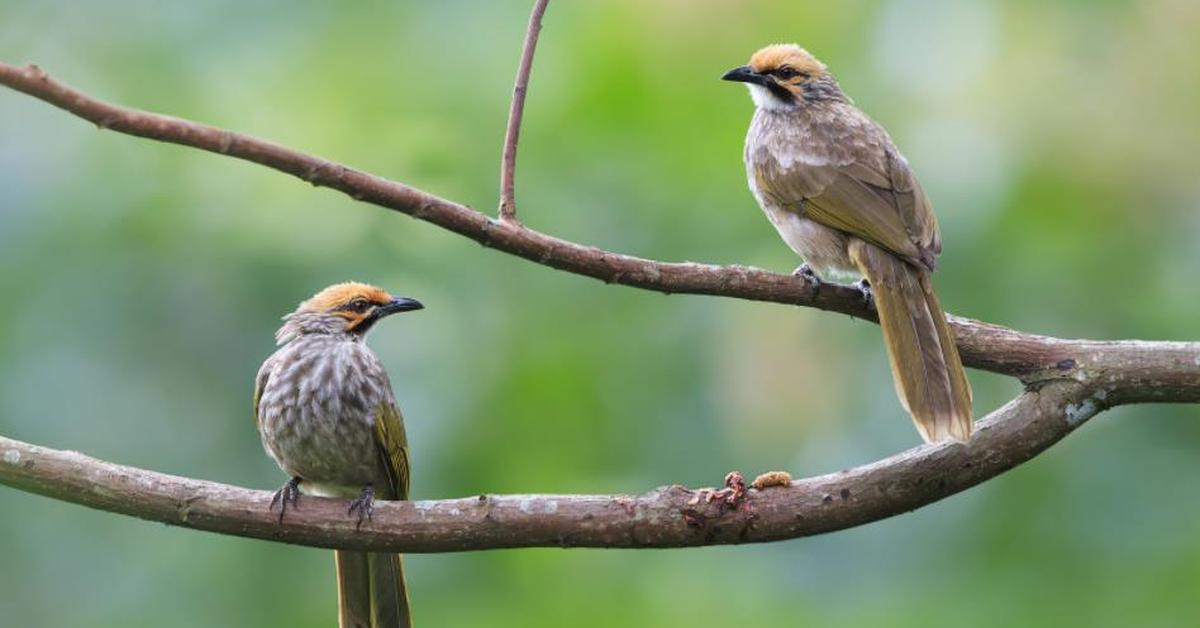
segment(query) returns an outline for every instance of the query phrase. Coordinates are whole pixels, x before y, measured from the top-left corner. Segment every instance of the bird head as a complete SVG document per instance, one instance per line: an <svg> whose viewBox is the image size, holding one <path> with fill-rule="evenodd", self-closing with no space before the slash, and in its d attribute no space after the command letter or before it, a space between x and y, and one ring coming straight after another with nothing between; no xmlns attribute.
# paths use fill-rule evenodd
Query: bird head
<svg viewBox="0 0 1200 628"><path fill-rule="evenodd" d="M761 49L752 56L749 63L726 72L721 79L745 83L758 107L769 109L790 109L808 102L833 99L846 100L824 63L796 44L774 44Z"/></svg>
<svg viewBox="0 0 1200 628"><path fill-rule="evenodd" d="M276 335L281 344L305 333L348 334L361 338L381 319L395 313L423 309L423 305L414 299L394 296L375 286L354 282L346 282L327 287L299 305L295 311L284 317L285 323Z"/></svg>

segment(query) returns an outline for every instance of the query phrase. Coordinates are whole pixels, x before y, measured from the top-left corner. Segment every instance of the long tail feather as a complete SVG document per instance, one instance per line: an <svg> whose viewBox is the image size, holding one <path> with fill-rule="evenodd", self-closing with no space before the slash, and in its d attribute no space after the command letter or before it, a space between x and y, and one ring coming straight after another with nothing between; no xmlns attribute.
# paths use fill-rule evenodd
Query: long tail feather
<svg viewBox="0 0 1200 628"><path fill-rule="evenodd" d="M410 608L406 590L401 556L394 554L355 552L335 550L337 573L340 628L411 628Z"/></svg>
<svg viewBox="0 0 1200 628"><path fill-rule="evenodd" d="M903 405L910 413L918 430L926 442L936 442L948 439L963 441L969 438L972 430L971 391L951 333L927 273L869 243L855 240L850 247L850 256L871 285L883 332L897 393Z"/></svg>

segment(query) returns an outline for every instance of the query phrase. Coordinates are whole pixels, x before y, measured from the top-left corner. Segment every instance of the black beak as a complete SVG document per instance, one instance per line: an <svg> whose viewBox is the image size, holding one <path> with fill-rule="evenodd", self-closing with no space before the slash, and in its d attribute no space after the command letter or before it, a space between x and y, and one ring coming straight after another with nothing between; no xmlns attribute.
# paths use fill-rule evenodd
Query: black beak
<svg viewBox="0 0 1200 628"><path fill-rule="evenodd" d="M721 76L721 80L749 83L767 86L769 81L769 77L758 73L748 66L743 65L730 70Z"/></svg>
<svg viewBox="0 0 1200 628"><path fill-rule="evenodd" d="M349 331L363 337L377 322L386 317L397 313L424 309L423 304L413 298L397 297L392 299L387 303L374 307L364 318L350 326Z"/></svg>
<svg viewBox="0 0 1200 628"><path fill-rule="evenodd" d="M402 297L397 297L390 300L387 304L380 306L377 310L379 317L387 316L392 314L423 309L423 304L414 299Z"/></svg>

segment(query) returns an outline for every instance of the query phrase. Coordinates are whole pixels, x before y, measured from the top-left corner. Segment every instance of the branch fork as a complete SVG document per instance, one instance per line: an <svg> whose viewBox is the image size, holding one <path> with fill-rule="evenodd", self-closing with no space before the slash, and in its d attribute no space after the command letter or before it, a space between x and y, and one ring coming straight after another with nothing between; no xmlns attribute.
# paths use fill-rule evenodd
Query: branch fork
<svg viewBox="0 0 1200 628"><path fill-rule="evenodd" d="M1152 402L1200 403L1200 342L1173 342L1068 340L1031 334L952 315L949 319L965 365L1019 378L1027 390L979 421L969 442L926 445L847 471L797 480L780 471L762 475L747 487L740 473L730 473L723 489L693 491L674 485L639 495L492 495L431 501L381 502L361 530L345 515L343 502L306 496L304 510L290 510L282 524L269 509L271 494L127 467L0 437L0 482L21 490L108 511L196 529L311 546L397 552L442 552L517 547L667 547L775 541L841 530L919 508L987 480L1034 457L1102 411L1119 405ZM514 185L517 145L534 52L548 0L535 1L515 82L501 164L499 219L493 219L462 204L390 180L256 138L199 123L105 103L58 82L37 66L18 67L0 63L0 83L112 131L217 153L255 163L346 194L353 199L404 213L500 251L538 264L611 283L667 293L703 294L818 308L874 321L876 314L856 287L812 282L751 267L663 262L614 253L526 229L517 220Z"/></svg>

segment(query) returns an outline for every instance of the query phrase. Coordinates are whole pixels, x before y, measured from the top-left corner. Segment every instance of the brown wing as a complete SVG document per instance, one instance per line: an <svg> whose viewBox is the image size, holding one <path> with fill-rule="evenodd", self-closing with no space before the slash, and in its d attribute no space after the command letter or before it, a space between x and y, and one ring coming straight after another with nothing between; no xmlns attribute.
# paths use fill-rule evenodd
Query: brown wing
<svg viewBox="0 0 1200 628"><path fill-rule="evenodd" d="M941 247L935 215L919 184L902 158L892 149L888 149L881 169L859 162L837 165L814 166L806 165L784 169L774 160L759 161L758 184L769 199L810 219L868 241L913 263L932 268Z"/></svg>
<svg viewBox="0 0 1200 628"><path fill-rule="evenodd" d="M380 455L387 470L393 499L407 499L409 492L409 453L403 419L394 402L384 401L376 411L374 428L376 441Z"/></svg>

